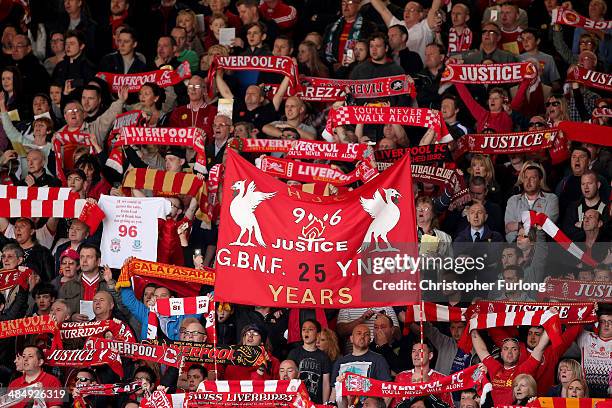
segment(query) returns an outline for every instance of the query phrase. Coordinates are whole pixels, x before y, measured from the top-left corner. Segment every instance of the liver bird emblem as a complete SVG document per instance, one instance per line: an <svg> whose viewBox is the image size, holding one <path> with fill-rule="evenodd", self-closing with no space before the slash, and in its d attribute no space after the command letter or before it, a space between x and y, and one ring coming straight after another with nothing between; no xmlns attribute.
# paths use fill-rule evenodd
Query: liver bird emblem
<svg viewBox="0 0 612 408"><path fill-rule="evenodd" d="M363 208L373 219L366 233L362 244L358 251L360 253L368 249L373 241L375 246L372 252L376 252L399 251L399 249L393 247L387 239L387 234L398 224L400 217L400 210L393 200L395 198L401 198L400 193L391 187L390 189L383 189L385 196L384 200L379 190L376 191L371 199L360 197L360 202ZM380 248L379 243L379 239L387 244L387 248Z"/></svg>
<svg viewBox="0 0 612 408"><path fill-rule="evenodd" d="M254 181L251 181L245 191L245 180L240 180L233 184L231 189L236 191L235 195L230 205L230 214L235 223L241 228L240 234L236 240L228 245L249 246L256 246L252 241L253 233L257 242L261 247L266 247L257 219L254 213L255 210L262 201L270 199L275 196L276 192L268 193L255 191L256 187ZM248 232L248 237L246 242L242 242L243 235Z"/></svg>

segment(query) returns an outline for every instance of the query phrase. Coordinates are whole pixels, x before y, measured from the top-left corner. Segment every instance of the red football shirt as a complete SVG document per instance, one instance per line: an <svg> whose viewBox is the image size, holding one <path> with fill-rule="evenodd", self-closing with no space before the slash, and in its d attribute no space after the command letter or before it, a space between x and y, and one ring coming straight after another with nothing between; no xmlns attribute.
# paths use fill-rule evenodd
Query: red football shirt
<svg viewBox="0 0 612 408"><path fill-rule="evenodd" d="M56 389L58 393L61 386L60 381L56 377L41 370L41 373L33 381L29 382L25 381L25 376L22 376L12 381L9 385L8 389L17 390L37 383L41 383L41 389L44 389L46 393ZM46 405L49 407L62 405L62 401L53 399L45 399ZM32 401L27 398L18 404L13 406L17 408L23 408Z"/></svg>
<svg viewBox="0 0 612 408"><path fill-rule="evenodd" d="M512 382L515 377L520 374L528 374L534 376L540 364L532 355L522 363L509 368L504 367L504 365L489 355L482 361L487 369L492 386L492 390L491 394L495 405L511 405L513 401Z"/></svg>

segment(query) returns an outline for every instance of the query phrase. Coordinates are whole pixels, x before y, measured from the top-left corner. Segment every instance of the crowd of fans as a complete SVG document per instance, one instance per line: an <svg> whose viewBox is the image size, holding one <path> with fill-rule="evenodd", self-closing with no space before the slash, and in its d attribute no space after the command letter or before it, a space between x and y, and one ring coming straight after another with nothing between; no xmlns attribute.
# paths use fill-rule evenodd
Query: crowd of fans
<svg viewBox="0 0 612 408"><path fill-rule="evenodd" d="M123 171L108 166L110 131L117 115L130 110L143 110L148 127L199 127L206 133L207 170L222 163L232 137L320 140L331 104L284 97L288 86L280 75L263 72L215 72L212 91L206 79L214 56L294 56L300 74L319 78L368 79L407 74L417 94L349 102L439 109L454 141L466 134L546 130L566 120L612 126L611 116L590 117L595 108L612 108L612 95L565 79L574 66L609 73L612 62L612 32L551 24L551 13L558 7L571 8L595 21L610 20L605 0L460 0L451 2L390 0L95 0L1 0L0 176L4 185L61 187L52 140L55 131L89 134L94 153L84 146L64 146L65 185L86 200L126 193L120 186L127 170L135 167L191 173L196 155L192 148L145 145L124 147ZM120 402L114 397L87 397L91 406L136 406L147 392L161 385L171 392L196 389L204 379L250 380L302 378L314 403L337 402L333 382L352 365L358 365L367 376L384 381L417 382L434 380L483 361L492 384L494 405L526 405L536 395L573 398L612 397L612 309L604 297L598 307L598 323L566 326L561 346L552 346L543 327L524 327L505 336L473 330L473 353L465 353L456 345L467 324L463 321L422 324L406 321L405 307L327 310L324 326L313 309L289 310L267 305L254 307L216 303L217 344L265 345L270 352L265 365L250 367L212 367L193 364L185 373L149 362L124 360L125 375L121 379L107 367L47 368L42 350L48 345L48 338L0 338L0 385L14 389L38 382L50 387L141 381L144 388ZM487 269L507 282L543 282L547 276L612 283L612 252L610 243L612 160L609 139L600 144L572 143L570 159L554 165L544 152L504 155L469 154L456 163L463 173L472 201L451 211L438 198L444 193L428 184L415 186L417 226L419 239L426 235L438 242L427 256L453 256L452 242L495 244ZM17 287L0 292L0 321L50 314L59 322L90 320L79 309L80 300L93 301L94 322L116 318L141 341L147 337L148 305L176 295L170 288L149 284L139 299L131 288L115 288L118 272L100 264L100 229L94 233L79 219L0 218L0 242L2 269L32 268L27 289ZM172 197L169 219L160 222L158 260L198 268L214 266L219 218L206 227L194 217L197 205L188 198ZM540 76L537 85L440 84L450 57L456 63L479 64L535 61ZM426 129L390 124L346 126L334 143L369 143L382 150L422 145ZM130 74L177 67L186 60L193 76L177 85L164 88L146 82L136 95L122 88L114 95L96 72ZM570 255L551 256L550 237L534 228L526 232L520 214L530 208L546 214L568 237L598 262L589 267ZM365 407L402 406L444 406L477 407L480 401L475 390L394 401L369 398L356 402ZM201 314L168 318L159 328L167 339L210 343ZM535 301L533 292L509 290L478 295L486 300ZM466 308L472 299L458 291L436 293L438 303ZM287 342L290 314L298 312L301 341ZM219 98L233 98L232 116L216 113ZM175 231L183 217L194 221L189 235ZM218 44L229 28L236 29L229 45ZM460 279L453 271L438 271L448 281ZM272 96L260 84L281 84Z"/></svg>

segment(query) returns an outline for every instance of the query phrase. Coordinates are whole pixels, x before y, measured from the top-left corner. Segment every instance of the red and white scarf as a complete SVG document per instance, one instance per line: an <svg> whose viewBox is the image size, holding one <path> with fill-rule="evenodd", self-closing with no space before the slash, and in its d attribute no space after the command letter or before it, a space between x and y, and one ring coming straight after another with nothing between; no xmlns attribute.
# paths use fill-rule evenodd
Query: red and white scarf
<svg viewBox="0 0 612 408"><path fill-rule="evenodd" d="M288 77L290 82L290 95L300 91L298 68L291 57L269 56L215 56L208 71L208 86L209 94L212 95L215 75L218 68L230 71L249 71L253 70L281 74Z"/></svg>
<svg viewBox="0 0 612 408"><path fill-rule="evenodd" d="M303 162L287 159L277 158L266 156L259 163L259 168L264 172L276 177L308 183L327 183L338 186L342 186L350 184L360 180L366 182L378 174L378 170L368 160L360 162L357 168L351 172L347 174L329 165Z"/></svg>
<svg viewBox="0 0 612 408"><path fill-rule="evenodd" d="M538 300L547 300L551 299L555 300L574 301L587 301L598 302L604 299L608 300L612 298L612 282L594 281L584 281L565 279L551 278L547 277L545 281L545 292L538 292ZM554 305L557 303L551 303Z"/></svg>
<svg viewBox="0 0 612 408"><path fill-rule="evenodd" d="M599 108L595 108L592 113L592 117L591 115L592 121L593 121L611 118L612 116L612 108L609 108L601 107Z"/></svg>
<svg viewBox="0 0 612 408"><path fill-rule="evenodd" d="M356 143L331 143L323 141L318 141L296 140L291 146L286 155L287 158L298 159L320 159L351 162L361 160L371 156L371 150L368 145Z"/></svg>
<svg viewBox="0 0 612 408"><path fill-rule="evenodd" d="M503 313L533 311L545 311L553 308L557 309L561 324L569 325L570 324L578 324L593 323L597 321L596 308L596 304L592 302L574 303L548 302L525 302L503 301L479 301L468 308L467 315L471 315L474 313Z"/></svg>
<svg viewBox="0 0 612 408"><path fill-rule="evenodd" d="M492 155L501 154L513 154L538 151L551 148L555 140L559 135L559 129L555 128L538 131L532 131L498 134L471 134L465 135L458 139L456 149L453 153L454 158L460 157L469 152Z"/></svg>
<svg viewBox="0 0 612 408"><path fill-rule="evenodd" d="M0 185L0 199L40 200L75 200L79 198L79 194L72 192L71 188L63 187L36 187L18 186Z"/></svg>
<svg viewBox="0 0 612 408"><path fill-rule="evenodd" d="M348 92L355 98L361 99L372 98L381 98L405 94L409 94L412 98L416 98L416 90L413 82L407 80L408 76L404 75L397 76L360 80L345 80L329 78L307 77L301 77L300 81L302 87L302 91L296 94L304 101L317 102L329 102L344 101ZM263 88L268 98L272 98L278 90L279 84L264 84Z"/></svg>
<svg viewBox="0 0 612 408"><path fill-rule="evenodd" d="M64 167L63 148L64 145L80 145L89 147L90 153L94 153L94 150L90 139L95 136L87 133L83 133L62 131L57 131L53 137L52 142L56 163L56 173L58 178L65 184L66 180L63 167Z"/></svg>
<svg viewBox="0 0 612 408"><path fill-rule="evenodd" d="M534 211L523 211L521 217L526 235L531 227L532 226L536 226L540 227L552 238L567 251L582 262L593 267L598 263L594 260L567 237L559 228L545 213L537 213Z"/></svg>
<svg viewBox="0 0 612 408"><path fill-rule="evenodd" d="M443 140L446 136L451 137L439 111L427 108L394 107L384 106L343 106L336 109L330 109L328 116L328 120L326 128L333 129L339 126L350 124L397 124L405 126L414 126L431 128L438 134L437 141Z"/></svg>
<svg viewBox="0 0 612 408"><path fill-rule="evenodd" d="M561 24L576 27L581 27L590 30L600 30L604 31L612 28L612 21L604 21L606 20L597 21L583 16L572 10L560 7L557 7L552 12L552 19L551 24Z"/></svg>
<svg viewBox="0 0 612 408"><path fill-rule="evenodd" d="M42 201L38 200L2 199L0 202L0 217L13 218L23 217L28 218L40 217L51 218L79 218L84 208L87 203L85 199L71 200L48 200Z"/></svg>
<svg viewBox="0 0 612 408"><path fill-rule="evenodd" d="M476 389L483 402L486 397L486 394L491 390L491 386L487 378L483 364L478 364L467 368L458 372L429 382L411 383L401 383L382 381L347 372L344 381L336 386L336 394L340 396L352 395L399 399L435 394L445 393L472 388Z"/></svg>
<svg viewBox="0 0 612 408"><path fill-rule="evenodd" d="M26 335L48 333L57 333L58 329L57 323L51 315L45 315L41 316L35 315L37 316L28 317L20 319L0 321L0 338L6 338Z"/></svg>
<svg viewBox="0 0 612 408"><path fill-rule="evenodd" d="M132 342L137 341L128 326L116 319L110 319L108 320L90 322L64 322L60 327L61 339L71 339L95 337L103 337L106 332L110 332L112 335L114 340Z"/></svg>
<svg viewBox="0 0 612 408"><path fill-rule="evenodd" d="M15 269L4 269L0 270L0 291L11 288L17 285L19 285L26 290L28 289L28 279L32 273L31 269L24 266L19 266Z"/></svg>
<svg viewBox="0 0 612 408"><path fill-rule="evenodd" d="M456 307L427 302L423 302L424 306L423 321L443 322L466 321L465 313L467 308ZM417 303L412 305L407 306L405 321L406 323L411 322L421 322L421 303Z"/></svg>
<svg viewBox="0 0 612 408"><path fill-rule="evenodd" d="M411 168L413 180L424 183L430 183L450 191L452 195L450 208L451 210L465 204L471 200L465 181L463 174L459 169L449 169L442 167L418 165L414 164Z"/></svg>
<svg viewBox="0 0 612 408"><path fill-rule="evenodd" d="M123 156L117 151L118 148L125 145L140 145L144 144L172 146L191 147L197 153L195 170L205 173L206 165L206 157L204 145L205 135L204 131L198 128L190 127L184 128L131 127L122 127L113 149L114 153L111 152L109 159ZM122 163L114 163L107 161L107 165L115 169L122 168Z"/></svg>
<svg viewBox="0 0 612 408"><path fill-rule="evenodd" d="M448 44L448 50L449 54L454 53L459 53L471 50L471 46L473 39L473 34L471 30L467 27L464 28L462 34L458 34L455 28L451 27L449 31Z"/></svg>
<svg viewBox="0 0 612 408"><path fill-rule="evenodd" d="M224 165L220 163L216 164L210 169L207 182L207 195L205 205L205 210L211 225L217 221L220 210L220 203L218 195L219 191L219 185L224 169Z"/></svg>
<svg viewBox="0 0 612 408"><path fill-rule="evenodd" d="M281 139L260 139L238 138L232 138L229 142L229 147L236 149L241 152L250 153L286 152L289 150L294 141L295 140Z"/></svg>
<svg viewBox="0 0 612 408"><path fill-rule="evenodd" d="M179 368L182 363L181 352L178 348L166 345L159 345L140 343L126 342L113 340L109 340L101 338L95 338L87 341L85 345L85 349L111 349L117 351L120 356L132 359L137 359L149 361Z"/></svg>
<svg viewBox="0 0 612 408"><path fill-rule="evenodd" d="M536 67L530 62L518 62L520 63L488 64L448 64L441 78L441 82L448 82L468 84L478 83L487 84L501 84L521 82L524 79L533 79L537 77L538 72Z"/></svg>
<svg viewBox="0 0 612 408"><path fill-rule="evenodd" d="M451 152L450 152L448 143L440 143L436 144L433 144L403 148L376 150L374 151L376 161L387 162L394 162L398 160L406 154L410 154L412 164L433 164L445 162L452 162Z"/></svg>
<svg viewBox="0 0 612 408"><path fill-rule="evenodd" d="M148 340L157 338L158 328L158 315L163 316L180 316L188 314L206 314L212 306L214 309L214 304L208 296L199 296L195 297L158 299L153 307L151 307L148 314L147 335Z"/></svg>
<svg viewBox="0 0 612 408"><path fill-rule="evenodd" d="M117 93L122 86L127 86L130 93L138 92L145 83L154 83L163 88L175 85L186 79L191 78L191 73L188 61L185 61L174 70L167 69L163 69L147 72L132 74L121 74L106 72L98 72L95 76L107 82L111 91Z"/></svg>
<svg viewBox="0 0 612 408"><path fill-rule="evenodd" d="M113 384L97 384L86 386L77 387L80 396L87 396L91 395L98 396L110 396L118 394L129 394L133 393L138 390L142 387L142 381L136 381L126 384L121 384L117 383Z"/></svg>
<svg viewBox="0 0 612 408"><path fill-rule="evenodd" d="M587 87L599 89L608 92L612 92L612 74L590 70L576 66L568 73L566 81L569 82L577 82L582 84Z"/></svg>
<svg viewBox="0 0 612 408"><path fill-rule="evenodd" d="M109 349L82 349L71 350L55 349L57 350L45 351L45 363L51 366L64 367L93 367L103 365L108 365L118 376L123 377L123 369L121 359L118 353Z"/></svg>
<svg viewBox="0 0 612 408"><path fill-rule="evenodd" d="M542 326L546 331L553 345L558 346L562 341L561 337L560 320L558 314L545 310L539 310L537 311L523 311L513 312L491 313L484 312L479 313L470 319L458 343L459 348L465 352L470 354L472 347L472 340L470 334L472 330L479 330L500 327L525 326Z"/></svg>

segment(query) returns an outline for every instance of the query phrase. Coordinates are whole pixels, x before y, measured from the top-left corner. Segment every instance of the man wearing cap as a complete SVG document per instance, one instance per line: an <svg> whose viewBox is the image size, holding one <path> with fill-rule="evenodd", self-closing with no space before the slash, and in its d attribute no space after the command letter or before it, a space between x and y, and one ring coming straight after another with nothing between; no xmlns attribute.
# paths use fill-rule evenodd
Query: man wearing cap
<svg viewBox="0 0 612 408"><path fill-rule="evenodd" d="M471 335L474 349L481 360L488 370L488 374L492 384L492 397L495 405L510 405L513 401L512 381L518 374L524 374L535 375L541 363L544 350L548 344L549 340L548 334L544 331L541 336L539 343L536 345L528 359L519 365L520 349L520 345L518 340L514 338L507 338L502 342L501 351L501 355L502 363L496 360L489 352L486 345L477 330L473 329Z"/></svg>
<svg viewBox="0 0 612 408"><path fill-rule="evenodd" d="M165 163L165 170L175 172L182 172L184 166L186 162L186 154L185 149L175 146L171 146L167 151L164 157Z"/></svg>

